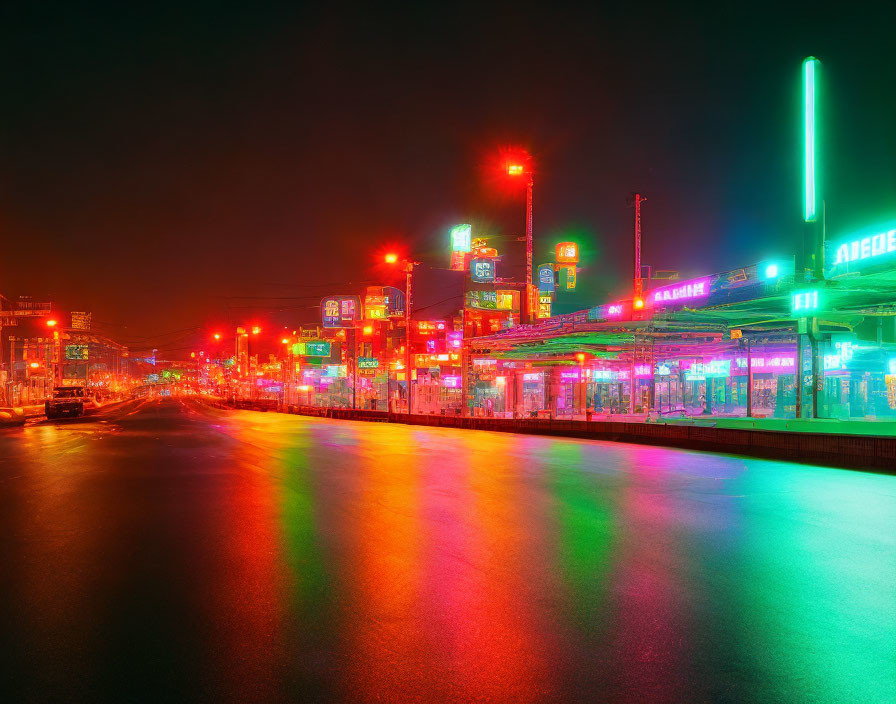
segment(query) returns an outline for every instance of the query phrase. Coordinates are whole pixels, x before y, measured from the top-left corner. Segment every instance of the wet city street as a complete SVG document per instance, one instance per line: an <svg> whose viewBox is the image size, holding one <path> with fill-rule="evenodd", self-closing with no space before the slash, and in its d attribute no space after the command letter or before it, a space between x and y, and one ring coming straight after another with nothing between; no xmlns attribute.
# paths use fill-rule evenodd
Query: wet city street
<svg viewBox="0 0 896 704"><path fill-rule="evenodd" d="M343 422L277 414L215 409L190 400L146 400L73 422L30 421L25 427L0 431L0 639L11 701L143 700L280 701L896 702L896 477L653 447L377 423Z"/></svg>

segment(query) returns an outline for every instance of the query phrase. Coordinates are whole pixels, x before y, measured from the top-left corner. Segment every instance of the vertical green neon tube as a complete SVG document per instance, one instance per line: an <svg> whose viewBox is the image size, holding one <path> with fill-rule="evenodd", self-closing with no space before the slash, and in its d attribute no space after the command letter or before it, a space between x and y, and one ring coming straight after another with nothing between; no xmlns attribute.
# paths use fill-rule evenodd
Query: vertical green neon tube
<svg viewBox="0 0 896 704"><path fill-rule="evenodd" d="M805 186L804 203L804 221L813 223L816 219L816 76L816 65L818 61L813 57L807 57L803 63L804 131L804 182Z"/></svg>

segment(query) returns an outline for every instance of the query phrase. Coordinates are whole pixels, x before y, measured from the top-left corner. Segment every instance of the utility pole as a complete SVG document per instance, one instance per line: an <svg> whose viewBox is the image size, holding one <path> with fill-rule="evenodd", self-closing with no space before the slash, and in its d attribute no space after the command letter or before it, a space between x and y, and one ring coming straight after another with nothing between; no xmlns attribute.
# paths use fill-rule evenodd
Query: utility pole
<svg viewBox="0 0 896 704"><path fill-rule="evenodd" d="M633 274L633 295L635 300L643 298L643 285L641 259L641 203L646 202L647 199L642 196L638 193L634 193L631 198L634 209L634 251Z"/></svg>
<svg viewBox="0 0 896 704"><path fill-rule="evenodd" d="M533 272L533 200L534 178L531 172L528 174L527 189L526 240L527 245L526 264L526 268L527 298L531 299L529 293L529 289L533 284L532 276ZM529 313L530 318L534 315L534 311L530 310Z"/></svg>
<svg viewBox="0 0 896 704"><path fill-rule="evenodd" d="M406 338L405 353L405 365L407 388L407 412L409 416L412 411L412 392L411 357L411 317L412 295L412 279L414 266L421 263L409 260L406 265L406 288L405 311Z"/></svg>

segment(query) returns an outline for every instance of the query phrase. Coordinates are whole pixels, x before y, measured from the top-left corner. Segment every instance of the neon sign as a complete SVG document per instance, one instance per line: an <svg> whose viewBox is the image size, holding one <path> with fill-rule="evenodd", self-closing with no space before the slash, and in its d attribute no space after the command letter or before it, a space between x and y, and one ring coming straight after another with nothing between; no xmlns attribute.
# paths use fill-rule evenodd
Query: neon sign
<svg viewBox="0 0 896 704"><path fill-rule="evenodd" d="M450 233L451 243L453 252L467 253L471 251L472 247L471 243L472 239L471 235L472 229L470 224L460 224L451 228Z"/></svg>
<svg viewBox="0 0 896 704"><path fill-rule="evenodd" d="M450 388L459 388L461 384L461 376L443 376L441 378L443 382L443 386Z"/></svg>
<svg viewBox="0 0 896 704"><path fill-rule="evenodd" d="M331 343L328 341L310 341L306 342L299 342L292 345L292 352L294 356L306 356L329 357L331 354Z"/></svg>
<svg viewBox="0 0 896 704"><path fill-rule="evenodd" d="M749 360L745 357L737 357L736 362L737 366L742 369L747 368L748 362L752 370L766 370L783 371L787 370L794 371L795 367L795 358L788 356L753 356Z"/></svg>
<svg viewBox="0 0 896 704"><path fill-rule="evenodd" d="M711 277L703 277L682 283L666 286L653 290L649 295L654 306L673 305L677 303L707 297L710 293Z"/></svg>
<svg viewBox="0 0 896 704"><path fill-rule="evenodd" d="M478 258L471 261L471 274L473 281L481 283L487 282L491 282L495 280L495 263L491 260Z"/></svg>
<svg viewBox="0 0 896 704"><path fill-rule="evenodd" d="M805 315L807 313L819 310L819 293L817 289L805 291L793 293L791 299L791 310L793 314Z"/></svg>
<svg viewBox="0 0 896 704"><path fill-rule="evenodd" d="M537 269L538 285L539 291L544 292L552 292L554 289L554 271L553 264L540 264Z"/></svg>
<svg viewBox="0 0 896 704"><path fill-rule="evenodd" d="M577 243L573 242L562 242L556 245L555 252L557 262L565 264L574 264L578 262L579 258L579 252Z"/></svg>
<svg viewBox="0 0 896 704"><path fill-rule="evenodd" d="M694 362L691 366L685 373L685 380L690 381L702 381L708 378L719 378L728 377L730 372L730 361L726 360L713 360L707 363Z"/></svg>
<svg viewBox="0 0 896 704"><path fill-rule="evenodd" d="M497 310L497 293L494 291L468 291L467 296L468 306L472 308L487 310Z"/></svg>
<svg viewBox="0 0 896 704"><path fill-rule="evenodd" d="M361 306L358 296L331 296L323 299L321 303L322 326L328 328L351 327L359 318Z"/></svg>
<svg viewBox="0 0 896 704"><path fill-rule="evenodd" d="M803 63L804 162L804 221L813 223L816 219L816 69L820 62L813 57L808 57Z"/></svg>
<svg viewBox="0 0 896 704"><path fill-rule="evenodd" d="M856 271L859 267L849 266L858 262L866 262L870 265L875 265L882 261L888 255L896 253L896 229L891 229L868 236L846 241L833 247L835 252L832 270L839 269L838 273L844 273L851 270Z"/></svg>

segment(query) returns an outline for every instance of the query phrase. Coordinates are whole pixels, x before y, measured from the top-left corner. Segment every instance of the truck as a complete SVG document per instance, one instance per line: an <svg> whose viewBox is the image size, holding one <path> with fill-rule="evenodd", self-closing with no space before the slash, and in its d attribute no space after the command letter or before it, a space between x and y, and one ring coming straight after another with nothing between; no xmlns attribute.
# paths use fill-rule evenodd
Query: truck
<svg viewBox="0 0 896 704"><path fill-rule="evenodd" d="M84 411L85 388L78 386L70 386L65 387L54 387L53 396L45 401L45 414L48 419L52 419L64 416L71 416L75 417L83 415Z"/></svg>

